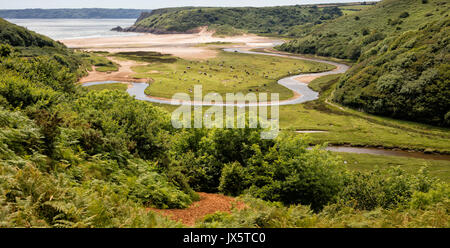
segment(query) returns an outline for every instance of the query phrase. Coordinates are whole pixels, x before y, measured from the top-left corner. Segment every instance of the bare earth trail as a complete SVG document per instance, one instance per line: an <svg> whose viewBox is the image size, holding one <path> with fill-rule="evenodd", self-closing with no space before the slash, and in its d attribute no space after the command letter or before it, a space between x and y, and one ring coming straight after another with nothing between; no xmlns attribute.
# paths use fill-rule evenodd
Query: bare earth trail
<svg viewBox="0 0 450 248"><path fill-rule="evenodd" d="M206 215L213 214L217 212L229 212L233 209L241 210L245 208L245 203L238 201L234 198L218 194L202 193L198 193L200 197L200 200L191 204L192 205L185 209L160 209L150 208L147 210L153 211L168 217L173 220L178 221L182 223L187 226L193 226L197 220L203 219Z"/></svg>

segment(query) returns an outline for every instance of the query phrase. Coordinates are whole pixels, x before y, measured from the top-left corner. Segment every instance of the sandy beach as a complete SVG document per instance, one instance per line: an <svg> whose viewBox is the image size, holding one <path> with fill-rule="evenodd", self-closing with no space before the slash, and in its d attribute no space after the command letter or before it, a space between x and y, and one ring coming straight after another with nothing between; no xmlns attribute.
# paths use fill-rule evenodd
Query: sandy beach
<svg viewBox="0 0 450 248"><path fill-rule="evenodd" d="M204 29L201 32L193 34L164 34L160 35L150 34L139 35L127 37L116 37L94 38L60 40L70 48L81 49L88 51L106 51L111 53L139 51L150 51L159 52L165 54L170 54L185 59L206 59L213 58L217 55L218 51L205 46L198 46L200 44L220 42L235 43L244 43L246 47L250 48L257 47L271 47L273 43L280 40L248 34L240 36L228 37L217 37L213 35L213 32L209 32Z"/></svg>

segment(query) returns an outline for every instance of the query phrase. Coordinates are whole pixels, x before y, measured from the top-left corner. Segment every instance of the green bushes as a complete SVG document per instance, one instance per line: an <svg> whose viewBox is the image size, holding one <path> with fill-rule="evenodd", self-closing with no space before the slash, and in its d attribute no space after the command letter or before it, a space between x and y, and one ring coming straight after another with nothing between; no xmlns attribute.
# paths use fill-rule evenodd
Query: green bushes
<svg viewBox="0 0 450 248"><path fill-rule="evenodd" d="M364 210L373 210L377 208L390 209L405 206L410 202L413 197L413 194L428 192L435 186L436 182L429 178L423 170L417 175L411 176L399 169L391 169L386 171L381 171L377 170L369 173L356 173L352 174L341 193L341 200L350 204L353 204L353 208Z"/></svg>
<svg viewBox="0 0 450 248"><path fill-rule="evenodd" d="M13 51L13 47L9 46L11 45L5 44L0 44L0 57L8 57Z"/></svg>
<svg viewBox="0 0 450 248"><path fill-rule="evenodd" d="M249 168L251 186L249 192L253 195L260 198L271 201L278 201L287 204L296 204L309 205L316 210L320 209L327 204L334 201L337 194L342 189L345 177L345 169L337 164L337 160L326 152L315 149L310 151L306 150L307 144L305 140L301 140L293 137L283 137L278 140L277 143L264 158L255 158L252 165Z"/></svg>
<svg viewBox="0 0 450 248"><path fill-rule="evenodd" d="M91 135L100 135L98 145L101 147L93 148L92 152L109 150L114 153L120 154L129 153L136 154L145 159L154 159L160 157L167 148L169 140L168 134L172 128L168 114L158 108L143 102L135 100L125 92L113 91L102 91L100 92L89 92L84 96L79 98L72 104L71 108L80 115L81 120L98 131L94 133L90 131L87 133L83 131L85 139L81 142L88 146L96 145ZM109 142L102 142L106 139ZM123 107L132 105L133 107Z"/></svg>
<svg viewBox="0 0 450 248"><path fill-rule="evenodd" d="M219 187L219 191L225 194L235 196L242 194L244 190L248 187L246 184L249 180L245 170L239 162L235 162L233 163L225 164L222 170Z"/></svg>
<svg viewBox="0 0 450 248"><path fill-rule="evenodd" d="M197 191L220 192L231 195L238 195L244 192L248 192L256 197L271 201L278 201L288 204L300 203L311 206L315 209L319 209L333 200L344 184L344 169L337 165L337 161L326 152L317 149L310 151L306 150L308 145L306 141L295 137L284 136L274 141L261 140L258 129L214 129L210 132L203 130L186 131L182 136L177 138L177 143L174 154L182 154L176 156L177 163L172 166L180 168L187 177L189 184Z"/></svg>

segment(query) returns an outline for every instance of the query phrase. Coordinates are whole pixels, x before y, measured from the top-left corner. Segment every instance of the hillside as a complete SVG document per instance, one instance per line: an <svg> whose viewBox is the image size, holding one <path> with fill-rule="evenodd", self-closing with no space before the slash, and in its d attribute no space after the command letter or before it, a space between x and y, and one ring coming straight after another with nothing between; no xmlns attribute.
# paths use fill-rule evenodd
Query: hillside
<svg viewBox="0 0 450 248"><path fill-rule="evenodd" d="M318 147L310 149L308 138L287 132L272 140L261 139L262 127L250 128L247 122L244 128L173 128L171 114L160 107L135 99L124 91L114 90L89 91L77 83L83 68L82 62L93 54L72 52L64 46L52 47L53 41L46 38L50 46L36 42L44 37L2 20L2 28L9 31L0 44L0 227L105 228L182 227L182 223L177 223L158 214L159 209L188 209L180 215L196 214L189 221L197 220L196 225L202 227L271 227L449 227L448 205L450 192L448 184L430 177L425 170L408 173L398 168L360 172L348 169L341 158ZM218 197L205 203L216 205L205 206L201 198L205 194L196 192L230 195L220 204L224 212L199 218L217 207ZM233 196L246 195L237 201L249 206L227 214ZM23 42L14 43L10 37L21 37Z"/></svg>
<svg viewBox="0 0 450 248"><path fill-rule="evenodd" d="M14 46L28 47L33 46L42 47L46 46L53 47L58 47L63 46L47 37L28 30L24 28L8 22L0 18L0 42L8 44Z"/></svg>
<svg viewBox="0 0 450 248"><path fill-rule="evenodd" d="M188 32L202 26L208 26L212 29L218 29L219 33L228 34L232 34L236 32L247 32L269 34L283 34L287 33L289 29L299 25L319 23L323 21L333 19L343 14L338 7L317 8L316 6L282 6L284 7L244 8L174 8L154 10L150 13L143 13L134 26L127 29L124 31L134 31L158 33L181 33Z"/></svg>
<svg viewBox="0 0 450 248"><path fill-rule="evenodd" d="M134 19L138 17L143 12L147 12L150 10L138 9L113 9L91 8L85 8L81 9L22 9L0 10L0 18L19 19L53 19L57 18L68 19Z"/></svg>
<svg viewBox="0 0 450 248"><path fill-rule="evenodd" d="M296 53L306 53L355 60L356 64L340 81L335 95L334 100L345 105L371 113L427 123L446 126L450 125L450 95L448 70L449 66L449 6L445 1L439 0L384 0L373 7L338 18L322 25L318 25L298 39L282 45L278 49Z"/></svg>

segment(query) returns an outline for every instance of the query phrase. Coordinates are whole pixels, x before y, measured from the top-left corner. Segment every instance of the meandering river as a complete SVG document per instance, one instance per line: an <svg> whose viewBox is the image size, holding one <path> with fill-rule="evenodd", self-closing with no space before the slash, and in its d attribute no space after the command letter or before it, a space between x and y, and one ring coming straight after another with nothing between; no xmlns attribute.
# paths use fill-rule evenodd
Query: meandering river
<svg viewBox="0 0 450 248"><path fill-rule="evenodd" d="M305 60L329 64L337 67L332 70L324 72L295 75L280 79L277 83L296 93L294 97L290 99L281 101L277 103L272 102L260 103L247 103L243 104L233 103L212 103L189 101L174 101L167 99L149 96L145 94L145 90L150 84L132 82L130 87L126 90L129 94L139 100L162 104L178 105L187 104L198 106L235 106L239 107L260 105L261 106L288 105L299 104L318 99L319 93L310 89L306 83L300 82L302 77L321 76L344 73L349 69L349 66L339 63L317 59L275 53L251 51L243 48L227 48L223 50L229 52L233 52L271 56L284 57L302 60ZM391 156L418 158L430 160L445 160L450 161L450 155L430 154L426 154L422 152L412 152L397 150L391 150L375 148L368 148L333 146L325 149L334 152L342 152ZM116 81L105 81L101 82L94 82L84 83L83 86L88 86L105 84L120 83Z"/></svg>
<svg viewBox="0 0 450 248"><path fill-rule="evenodd" d="M302 77L309 77L313 76L318 77L328 75L344 73L349 68L347 65L318 59L309 58L266 52L259 52L247 50L243 48L227 48L223 50L229 52L235 52L249 54L283 57L295 59L312 61L329 64L335 66L336 68L332 70L324 72L301 74L287 77L279 80L277 83L291 90L296 93L294 97L290 99L277 102L237 103L215 103L191 101L182 101L150 96L145 93L145 89L150 85L146 83L139 83L133 82L127 90L129 94L139 100L162 104L179 105L187 104L195 106L235 106L239 107L250 106L264 106L289 105L298 104L318 99L319 93L310 89L306 83L300 82ZM119 83L115 81L105 81L101 82L92 82L83 84L83 86L89 86L102 84Z"/></svg>

